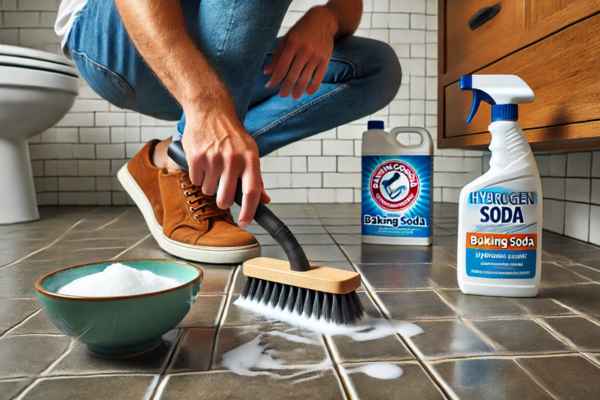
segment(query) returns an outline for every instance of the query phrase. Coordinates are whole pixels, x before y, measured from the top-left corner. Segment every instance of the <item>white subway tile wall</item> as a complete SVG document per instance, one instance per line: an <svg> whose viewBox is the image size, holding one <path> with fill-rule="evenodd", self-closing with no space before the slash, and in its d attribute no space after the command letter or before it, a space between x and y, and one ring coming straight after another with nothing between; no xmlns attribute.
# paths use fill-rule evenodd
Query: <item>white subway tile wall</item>
<svg viewBox="0 0 600 400"><path fill-rule="evenodd" d="M111 176L149 139L169 137L174 129L174 123L162 121L115 107L98 96L82 81L80 94L70 112L53 128L33 138L30 145L40 204L110 204L117 205L129 203L127 197ZM365 0L363 17L357 34L386 41L395 49L403 68L402 87L393 102L373 116L385 121L388 126L425 126L435 139L437 124L437 0ZM283 148L262 160L264 179L274 202L360 202L360 141L368 117L356 121ZM59 43L52 30L59 0L0 0L0 43L30 47L59 53ZM482 171L481 153L436 149L434 197L436 201L456 201L459 188ZM283 34L310 7L324 2L312 0L296 0L292 4L284 22Z"/></svg>
<svg viewBox="0 0 600 400"><path fill-rule="evenodd" d="M600 245L600 151L594 152L580 152L564 154L540 154L536 156L542 179L544 198L544 227L549 230L581 240Z"/></svg>

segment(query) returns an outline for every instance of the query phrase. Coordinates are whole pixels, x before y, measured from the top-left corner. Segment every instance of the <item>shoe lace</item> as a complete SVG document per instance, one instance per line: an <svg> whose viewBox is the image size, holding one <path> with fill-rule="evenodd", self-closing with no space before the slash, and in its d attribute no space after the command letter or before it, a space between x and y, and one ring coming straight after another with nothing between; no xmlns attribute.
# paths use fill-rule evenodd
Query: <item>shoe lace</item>
<svg viewBox="0 0 600 400"><path fill-rule="evenodd" d="M218 208L216 201L216 196L209 196L202 193L199 187L192 184L187 174L183 174L180 180L180 187L183 193L186 198L186 202L193 219L197 221L201 221L213 218L226 217L229 215L229 211Z"/></svg>

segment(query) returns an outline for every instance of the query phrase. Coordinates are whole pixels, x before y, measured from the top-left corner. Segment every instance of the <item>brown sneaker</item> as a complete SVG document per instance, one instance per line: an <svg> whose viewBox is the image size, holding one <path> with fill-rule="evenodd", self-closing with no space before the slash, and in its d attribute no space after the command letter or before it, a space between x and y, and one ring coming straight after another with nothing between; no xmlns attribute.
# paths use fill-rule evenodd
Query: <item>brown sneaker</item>
<svg viewBox="0 0 600 400"><path fill-rule="evenodd" d="M139 208L153 237L164 251L175 256L194 261L212 263L238 263L259 255L260 249L255 238L235 225L228 211L218 209L213 198L202 196L187 180L186 189L182 189L183 184L179 180L187 174L165 174L152 164L152 156L155 146L160 141L155 140L148 143L125 165L118 171L117 176L121 184Z"/></svg>
<svg viewBox="0 0 600 400"><path fill-rule="evenodd" d="M159 181L162 203L164 208L163 229L165 238L161 246L167 251L180 257L208 263L240 263L250 258L257 257L260 253L260 247L254 236L240 228L235 224L229 211L217 208L215 196L207 196L201 193L200 189L191 183L188 174L184 172L170 173L164 170L159 173ZM167 247L173 251L166 250Z"/></svg>

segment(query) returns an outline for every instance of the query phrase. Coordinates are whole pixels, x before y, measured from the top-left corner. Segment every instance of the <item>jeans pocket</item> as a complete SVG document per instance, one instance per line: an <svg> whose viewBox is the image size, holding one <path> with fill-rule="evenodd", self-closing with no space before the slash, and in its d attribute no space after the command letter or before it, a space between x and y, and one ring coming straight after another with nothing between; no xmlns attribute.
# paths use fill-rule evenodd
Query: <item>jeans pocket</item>
<svg viewBox="0 0 600 400"><path fill-rule="evenodd" d="M105 66L91 59L84 53L71 50L71 56L80 74L94 91L106 100L117 107L129 109L133 108L135 101L135 91L123 76L111 70Z"/></svg>

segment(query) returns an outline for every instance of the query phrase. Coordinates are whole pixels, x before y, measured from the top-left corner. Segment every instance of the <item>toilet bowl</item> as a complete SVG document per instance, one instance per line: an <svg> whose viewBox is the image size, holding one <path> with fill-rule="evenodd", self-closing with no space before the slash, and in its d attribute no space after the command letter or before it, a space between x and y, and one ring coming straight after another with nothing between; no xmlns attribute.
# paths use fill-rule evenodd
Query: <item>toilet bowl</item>
<svg viewBox="0 0 600 400"><path fill-rule="evenodd" d="M78 78L75 68L65 60L57 55L36 50L4 45L0 45L0 192L0 225L35 220L39 218L28 145L27 141L33 136L48 129L61 119L71 107L78 93Z"/></svg>

